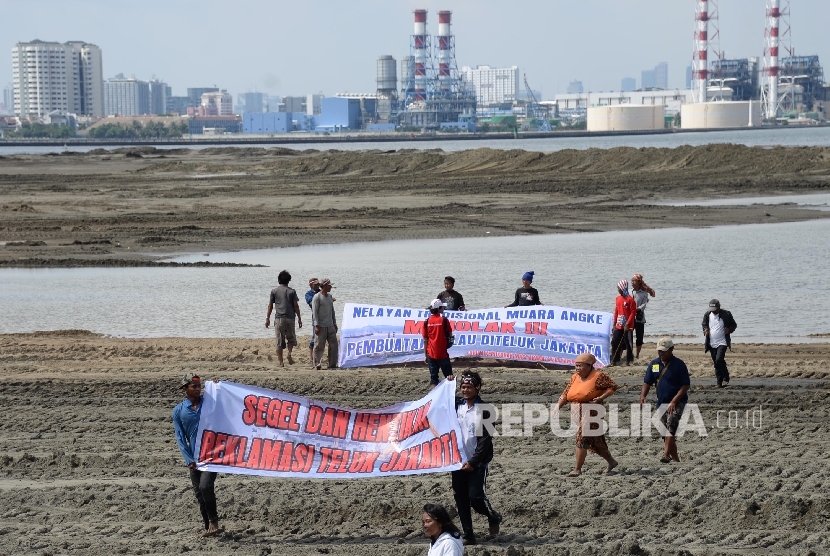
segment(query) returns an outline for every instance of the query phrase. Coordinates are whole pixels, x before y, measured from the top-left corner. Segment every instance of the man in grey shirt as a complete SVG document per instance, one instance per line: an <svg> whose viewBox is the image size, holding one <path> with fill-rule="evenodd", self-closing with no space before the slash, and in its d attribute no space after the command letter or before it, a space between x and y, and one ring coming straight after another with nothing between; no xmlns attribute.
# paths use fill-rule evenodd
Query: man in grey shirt
<svg viewBox="0 0 830 556"><path fill-rule="evenodd" d="M279 286L271 291L265 326L269 327L272 310L275 310L274 327L276 338L276 352L279 366L283 368L283 350L287 347L287 359L289 364L294 365L292 354L293 347L297 345L294 323L295 315L298 322L298 326L302 329L302 321L299 310L298 297L294 289L287 286L292 276L284 269L278 276Z"/></svg>
<svg viewBox="0 0 830 556"><path fill-rule="evenodd" d="M330 293L333 286L329 278L324 278L320 283L320 291L312 298L312 315L315 331L314 365L317 370L321 368L324 343L328 342L328 367L332 369L338 367L338 346L336 318L333 303L333 299Z"/></svg>

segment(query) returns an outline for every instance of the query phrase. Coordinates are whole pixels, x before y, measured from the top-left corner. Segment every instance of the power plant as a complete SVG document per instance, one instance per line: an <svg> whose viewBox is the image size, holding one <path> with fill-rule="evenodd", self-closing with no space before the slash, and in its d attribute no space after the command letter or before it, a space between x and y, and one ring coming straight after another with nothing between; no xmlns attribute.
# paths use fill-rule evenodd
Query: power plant
<svg viewBox="0 0 830 556"><path fill-rule="evenodd" d="M446 127L467 122L475 122L476 112L476 99L460 75L456 59L455 37L452 33L452 12L444 10L438 12L438 32L434 41L427 28L428 11L424 9L415 9L413 32L410 36L410 55L403 58L400 65L401 75L399 91L395 89L397 80L395 74L397 64L391 55L380 56L377 63L377 94L378 104L377 123L426 128Z"/></svg>

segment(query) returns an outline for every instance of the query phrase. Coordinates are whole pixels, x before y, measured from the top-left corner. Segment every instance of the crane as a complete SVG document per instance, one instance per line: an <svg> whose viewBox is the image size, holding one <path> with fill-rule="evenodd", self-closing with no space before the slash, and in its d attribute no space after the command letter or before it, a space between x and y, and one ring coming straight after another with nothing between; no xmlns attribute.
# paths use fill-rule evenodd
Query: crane
<svg viewBox="0 0 830 556"><path fill-rule="evenodd" d="M536 98L527 80L526 74L523 74L525 90L526 90L526 118L528 121L540 116L543 118L543 122L540 127L539 131L551 131L550 123L548 117L548 107L540 104Z"/></svg>

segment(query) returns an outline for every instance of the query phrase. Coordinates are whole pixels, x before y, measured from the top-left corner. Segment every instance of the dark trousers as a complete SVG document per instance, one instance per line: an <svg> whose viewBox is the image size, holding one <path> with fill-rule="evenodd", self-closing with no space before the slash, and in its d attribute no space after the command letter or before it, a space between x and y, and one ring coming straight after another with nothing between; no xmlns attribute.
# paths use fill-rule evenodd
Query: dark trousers
<svg viewBox="0 0 830 556"><path fill-rule="evenodd" d="M199 505L205 528L207 530L210 522L218 523L218 517L216 499L214 491L214 484L218 473L212 472L201 471L197 469L190 469L190 477L193 490Z"/></svg>
<svg viewBox="0 0 830 556"><path fill-rule="evenodd" d="M485 493L485 488L487 473L487 467L477 467L474 471L468 472L459 470L451 473L454 496L464 537L474 538L471 508L481 515L488 516L488 522L499 521L500 516L493 509Z"/></svg>
<svg viewBox="0 0 830 556"><path fill-rule="evenodd" d="M724 345L716 348L710 348L710 354L714 364L717 383L720 384L725 381L729 382L729 374L725 358L727 347L728 346Z"/></svg>
<svg viewBox="0 0 830 556"><path fill-rule="evenodd" d="M433 359L428 357L427 359L430 376L430 384L437 385L439 381L438 375L439 367L445 377L452 375L452 368L450 358L440 359Z"/></svg>
<svg viewBox="0 0 830 556"><path fill-rule="evenodd" d="M642 346L644 343L644 331L645 323L635 323L636 341L636 346Z"/></svg>
<svg viewBox="0 0 830 556"><path fill-rule="evenodd" d="M615 328L613 331L612 340L612 352L613 358L611 363L614 364L620 361L622 354L622 350L626 348L626 362L630 364L634 361L634 358L632 346L632 340L633 332Z"/></svg>

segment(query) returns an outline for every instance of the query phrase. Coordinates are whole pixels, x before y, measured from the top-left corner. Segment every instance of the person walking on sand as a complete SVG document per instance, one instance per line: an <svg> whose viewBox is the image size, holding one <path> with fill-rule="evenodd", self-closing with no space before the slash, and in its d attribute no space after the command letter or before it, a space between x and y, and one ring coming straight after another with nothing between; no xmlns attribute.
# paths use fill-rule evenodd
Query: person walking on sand
<svg viewBox="0 0 830 556"><path fill-rule="evenodd" d="M272 310L275 310L274 321L274 328L276 339L276 352L279 366L283 368L283 350L287 347L287 360L290 365L294 364L292 353L293 347L297 345L294 321L296 315L299 328L302 328L302 319L300 313L296 291L288 286L292 276L286 270L282 270L278 276L279 286L271 291L267 312L265 327L269 327Z"/></svg>
<svg viewBox="0 0 830 556"><path fill-rule="evenodd" d="M427 504L423 506L422 523L422 529L425 536L430 539L430 547L426 556L463 556L464 550L460 532L444 506L436 504Z"/></svg>
<svg viewBox="0 0 830 556"><path fill-rule="evenodd" d="M525 306L542 305L538 291L531 286L535 272L533 271L528 271L523 274L522 279L523 286L516 290L513 303L504 306L506 307Z"/></svg>
<svg viewBox="0 0 830 556"><path fill-rule="evenodd" d="M439 294L435 297L444 303L447 311L459 311L464 312L466 309L462 294L454 290L455 280L452 276L446 276L444 279L444 290L438 293Z"/></svg>
<svg viewBox="0 0 830 556"><path fill-rule="evenodd" d="M310 310L312 307L312 298L320 291L319 280L315 277L309 279L309 289L305 294L305 300ZM312 318L311 339L309 345L309 361L313 369L314 365L314 356L315 324L313 317L313 311L312 313Z"/></svg>
<svg viewBox="0 0 830 556"><path fill-rule="evenodd" d="M685 407L688 401L688 392L690 385L690 377L688 369L685 363L673 355L674 344L671 338L665 337L659 340L657 344L658 357L651 362L646 369L639 404L644 405L651 386L656 385L657 395L657 409L666 408L660 419L667 430L667 434L664 438L664 453L660 459L661 463L680 462L675 436Z"/></svg>
<svg viewBox="0 0 830 556"><path fill-rule="evenodd" d="M328 344L328 368L333 369L338 367L338 346L336 318L333 302L333 298L330 294L333 285L329 278L324 278L320 283L320 291L312 298L312 318L315 324L314 328L315 332L314 365L317 370L321 369L323 352L327 342Z"/></svg>
<svg viewBox="0 0 830 556"><path fill-rule="evenodd" d="M187 374L181 380L180 389L184 391L185 399L174 408L172 417L177 444L188 468L193 491L197 499L204 524L204 531L201 536L207 537L216 535L220 532L214 484L217 476L216 472L201 471L196 468L197 460L194 451L201 413L203 399L202 392L202 382L199 376L192 374Z"/></svg>
<svg viewBox="0 0 830 556"><path fill-rule="evenodd" d="M430 314L429 318L424 322L423 333L425 344L425 352L430 375L430 389L439 384L438 375L439 367L445 377L452 381L453 374L452 367L448 351L452 334L452 328L449 320L442 314L446 305L439 299L434 299L429 306Z"/></svg>
<svg viewBox="0 0 830 556"><path fill-rule="evenodd" d="M618 388L617 384L604 373L594 368L596 357L589 353L582 353L575 360L575 373L559 398L555 411L558 412L567 403L572 403L572 414L579 414L579 426L576 437L575 467L567 476L572 477L579 476L589 450L601 456L607 462L607 466L603 473L610 473L618 464L611 454L604 434L601 434L598 424L592 423L590 430L583 430L583 419L591 409L588 404L603 404L605 400L616 392Z"/></svg>
<svg viewBox="0 0 830 556"><path fill-rule="evenodd" d="M631 280L632 296L635 301L636 307L635 322L634 326L636 338L636 346L635 359L639 359L640 354L644 339L644 329L646 321L645 310L649 300L649 296L655 297L655 291L645 283L642 274L636 273Z"/></svg>
<svg viewBox="0 0 830 556"><path fill-rule="evenodd" d="M477 542L473 530L471 508L488 518L489 534L498 535L503 517L494 510L485 492L486 481L489 471L489 464L493 458L493 444L491 434L484 422L490 418L490 411L479 396L482 380L478 372L467 370L462 373L460 383L461 398L456 398L456 408L464 449L468 457L459 470L451 472L452 488L463 533L463 545L473 545Z"/></svg>
<svg viewBox="0 0 830 556"><path fill-rule="evenodd" d="M626 364L629 365L633 362L634 358L632 347L632 331L636 317L636 305L633 297L630 295L628 290L629 286L628 281L623 279L619 281L617 285L618 295L615 301L615 309L613 315L612 322L614 327L612 337L612 353L611 366L618 364L621 358L622 347L626 347Z"/></svg>
<svg viewBox="0 0 830 556"><path fill-rule="evenodd" d="M738 327L730 311L721 309L719 300L713 298L709 304L709 309L704 315L702 323L703 332L705 337L705 352L709 352L713 362L717 384L719 388L728 386L730 377L725 358L727 348L731 349L731 334Z"/></svg>

